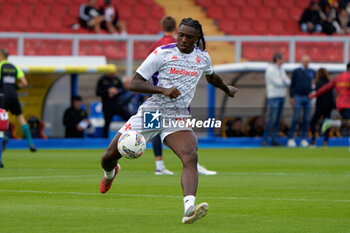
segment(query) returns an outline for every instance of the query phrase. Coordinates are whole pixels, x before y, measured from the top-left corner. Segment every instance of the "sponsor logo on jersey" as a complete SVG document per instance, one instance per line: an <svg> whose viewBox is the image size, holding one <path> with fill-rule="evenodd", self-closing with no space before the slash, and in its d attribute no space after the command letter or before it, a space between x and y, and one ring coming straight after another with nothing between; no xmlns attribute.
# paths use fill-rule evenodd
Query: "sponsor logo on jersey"
<svg viewBox="0 0 350 233"><path fill-rule="evenodd" d="M182 69L170 68L170 74L175 74L188 76L195 77L200 75L200 71L196 69L187 69L189 70Z"/></svg>

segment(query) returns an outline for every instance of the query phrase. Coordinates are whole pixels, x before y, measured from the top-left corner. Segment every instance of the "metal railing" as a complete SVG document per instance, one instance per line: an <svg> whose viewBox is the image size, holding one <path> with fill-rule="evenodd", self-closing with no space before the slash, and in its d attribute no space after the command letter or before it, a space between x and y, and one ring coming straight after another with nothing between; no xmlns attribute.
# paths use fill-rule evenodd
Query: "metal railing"
<svg viewBox="0 0 350 233"><path fill-rule="evenodd" d="M17 39L17 47L18 55L24 55L24 39L63 40L72 40L72 56L79 56L79 51L80 41L83 40L106 41L106 40L113 41L122 41L126 42L127 51L126 62L126 74L130 76L133 74L133 65L134 41L155 41L159 39L161 35L133 35L131 34L126 36L116 35L69 34L41 33L0 33L0 39L7 38ZM296 53L296 42L339 42L343 43L343 63L349 63L349 47L350 37L340 36L336 36L332 37L328 36L206 36L206 41L211 42L233 42L235 45L235 51L232 51L232 54L235 54L235 62L241 62L242 58L242 42L284 42L288 43L289 49L289 62L294 63L296 59L295 55Z"/></svg>

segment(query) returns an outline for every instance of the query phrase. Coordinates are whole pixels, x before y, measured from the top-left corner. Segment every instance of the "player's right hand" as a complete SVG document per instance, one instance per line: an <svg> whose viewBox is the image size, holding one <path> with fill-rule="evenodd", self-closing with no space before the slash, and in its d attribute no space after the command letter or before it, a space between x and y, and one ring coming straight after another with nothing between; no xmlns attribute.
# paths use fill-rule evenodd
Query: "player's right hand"
<svg viewBox="0 0 350 233"><path fill-rule="evenodd" d="M181 93L177 88L165 88L163 92L163 96L164 95L170 98L170 99L174 99L178 97Z"/></svg>

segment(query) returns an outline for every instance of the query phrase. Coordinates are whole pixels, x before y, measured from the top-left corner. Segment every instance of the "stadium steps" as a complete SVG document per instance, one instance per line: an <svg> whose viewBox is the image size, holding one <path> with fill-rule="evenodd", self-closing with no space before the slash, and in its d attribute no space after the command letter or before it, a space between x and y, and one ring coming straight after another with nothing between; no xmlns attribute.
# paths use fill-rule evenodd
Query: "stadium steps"
<svg viewBox="0 0 350 233"><path fill-rule="evenodd" d="M155 0L155 2L164 8L166 15L170 15L174 17L179 25L183 17L191 17L199 20L203 27L204 33L206 35L224 35L224 32L220 31L213 19L210 19L200 6L198 6L194 0L180 0L176 1L160 0ZM213 64L218 64L229 63L234 62L234 47L232 44L224 42L207 42L207 49L211 57Z"/></svg>

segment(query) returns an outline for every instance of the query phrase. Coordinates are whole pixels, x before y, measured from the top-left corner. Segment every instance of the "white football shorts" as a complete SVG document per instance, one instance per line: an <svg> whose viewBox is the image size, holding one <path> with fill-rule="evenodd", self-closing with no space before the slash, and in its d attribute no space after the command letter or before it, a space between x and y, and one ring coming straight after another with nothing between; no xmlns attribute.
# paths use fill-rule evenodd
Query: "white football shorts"
<svg viewBox="0 0 350 233"><path fill-rule="evenodd" d="M179 124L174 123L172 124L167 121L166 127L154 128L145 128L144 125L143 116L141 112L138 112L136 115L132 116L118 132L122 134L129 130L134 130L142 134L147 142L148 141L149 141L158 134L160 135L162 142L164 141L165 137L169 135L178 131L192 131L192 128L188 127L184 127ZM178 120L173 120L172 122L176 121L180 121Z"/></svg>

